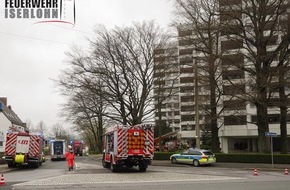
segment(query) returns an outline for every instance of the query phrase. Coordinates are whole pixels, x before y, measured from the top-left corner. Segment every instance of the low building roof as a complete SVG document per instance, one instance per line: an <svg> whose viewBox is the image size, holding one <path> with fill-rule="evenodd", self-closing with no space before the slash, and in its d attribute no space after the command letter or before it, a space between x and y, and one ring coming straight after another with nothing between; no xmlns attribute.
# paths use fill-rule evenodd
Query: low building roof
<svg viewBox="0 0 290 190"><path fill-rule="evenodd" d="M22 122L20 118L17 115L11 108L10 106L7 107L0 99L0 112L2 112L11 123L17 125L24 127L26 130L26 123Z"/></svg>

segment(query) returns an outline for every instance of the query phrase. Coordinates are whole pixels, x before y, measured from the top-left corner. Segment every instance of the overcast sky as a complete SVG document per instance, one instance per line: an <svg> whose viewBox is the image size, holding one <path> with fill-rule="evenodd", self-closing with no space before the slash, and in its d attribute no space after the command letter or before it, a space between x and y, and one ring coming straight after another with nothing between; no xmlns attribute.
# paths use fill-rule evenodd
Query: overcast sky
<svg viewBox="0 0 290 190"><path fill-rule="evenodd" d="M60 70L64 68L65 52L70 50L73 44L86 48L88 44L85 38L92 36L93 27L97 24L103 24L109 27L118 26L129 25L134 21L155 20L161 27L166 28L172 19L172 1L168 0L76 0L76 23L74 27L67 24L50 24L52 23L34 24L36 20L28 19L10 19L4 18L5 14L4 1L1 0L0 11L0 80L0 97L8 97L8 103L23 122L30 121L34 126L42 120L48 128L57 123L62 123L64 119L58 116L61 110L60 104L64 102L63 97L60 96L51 79L56 79L60 72Z"/></svg>

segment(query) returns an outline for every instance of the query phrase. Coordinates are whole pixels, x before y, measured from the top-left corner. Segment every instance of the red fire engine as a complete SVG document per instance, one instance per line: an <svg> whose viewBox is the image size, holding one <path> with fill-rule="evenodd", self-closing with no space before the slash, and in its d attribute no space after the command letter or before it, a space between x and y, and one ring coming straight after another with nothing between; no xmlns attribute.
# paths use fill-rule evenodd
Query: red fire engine
<svg viewBox="0 0 290 190"><path fill-rule="evenodd" d="M42 164L43 158L42 160L43 144L43 139L42 135L38 134L32 134L24 132L8 132L6 136L5 156L5 160L8 165L8 167L13 167L17 165L25 164L29 164L29 165L37 168Z"/></svg>
<svg viewBox="0 0 290 190"><path fill-rule="evenodd" d="M75 156L76 155L83 156L84 142L82 141L71 141L71 145L74 151Z"/></svg>
<svg viewBox="0 0 290 190"><path fill-rule="evenodd" d="M140 171L145 172L148 166L153 158L154 152L154 131L152 125L145 125L125 126L121 126L117 126L108 128L105 133L104 145L105 147L103 155L102 163L104 168L110 168L114 172L120 168L125 166L129 168L134 166L138 166Z"/></svg>

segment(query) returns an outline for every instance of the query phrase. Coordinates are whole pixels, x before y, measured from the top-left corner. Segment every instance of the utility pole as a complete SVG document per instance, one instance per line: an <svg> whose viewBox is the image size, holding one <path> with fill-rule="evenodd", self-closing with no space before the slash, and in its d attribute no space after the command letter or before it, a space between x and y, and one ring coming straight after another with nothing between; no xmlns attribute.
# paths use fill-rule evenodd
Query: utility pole
<svg viewBox="0 0 290 190"><path fill-rule="evenodd" d="M195 124L196 140L196 148L200 148L200 135L199 118L199 100L198 83L198 75L197 64L197 60L195 57L195 65L194 69L195 75L194 79L195 81Z"/></svg>

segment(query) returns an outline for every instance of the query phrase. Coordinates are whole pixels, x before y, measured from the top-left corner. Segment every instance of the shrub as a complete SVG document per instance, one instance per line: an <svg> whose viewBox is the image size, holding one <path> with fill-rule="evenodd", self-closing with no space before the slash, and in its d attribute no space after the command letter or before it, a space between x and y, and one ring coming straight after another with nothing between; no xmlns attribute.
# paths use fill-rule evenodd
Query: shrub
<svg viewBox="0 0 290 190"><path fill-rule="evenodd" d="M98 151L99 150L91 150L90 149L89 154L99 154Z"/></svg>

